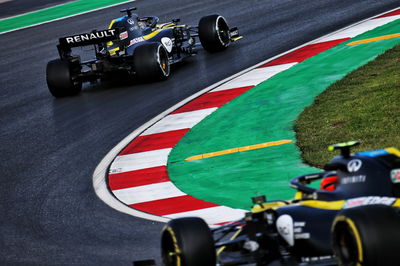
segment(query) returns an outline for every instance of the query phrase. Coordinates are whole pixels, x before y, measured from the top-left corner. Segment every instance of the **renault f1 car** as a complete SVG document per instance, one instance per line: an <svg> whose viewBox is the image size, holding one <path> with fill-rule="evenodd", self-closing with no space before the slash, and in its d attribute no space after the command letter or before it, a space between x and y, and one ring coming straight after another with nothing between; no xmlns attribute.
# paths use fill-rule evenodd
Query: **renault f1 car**
<svg viewBox="0 0 400 266"><path fill-rule="evenodd" d="M289 201L266 201L264 196L253 197L254 207L242 219L220 227L211 229L202 219L194 217L180 218L169 221L163 230L161 239L162 257L164 265L208 266L215 265L361 265L400 265L400 255L398 249L400 242L400 151L393 148L350 154L350 148L359 142L351 142L331 146L331 149L341 149L341 155L336 157L324 167L324 172L300 176L293 179L289 185L297 190L295 198ZM308 185L315 180L322 180L320 189Z"/></svg>
<svg viewBox="0 0 400 266"><path fill-rule="evenodd" d="M178 25L179 19L175 19L171 22L160 24L158 17L154 16L141 17L131 12L137 8L129 8L120 11L128 14L112 21L108 29L60 38L57 46L60 58L49 62L47 66L46 76L49 90L54 97L62 97L78 94L81 90L83 82L91 82L123 73L129 76L148 81L154 81L166 79L170 74L170 66L179 62L188 57L195 55L198 47L202 46L208 52L218 52L224 50L233 42L241 39L237 28L229 28L225 18L219 15L209 15L200 19L198 26ZM83 61L79 55L74 55L73 48L94 45L95 58Z"/></svg>

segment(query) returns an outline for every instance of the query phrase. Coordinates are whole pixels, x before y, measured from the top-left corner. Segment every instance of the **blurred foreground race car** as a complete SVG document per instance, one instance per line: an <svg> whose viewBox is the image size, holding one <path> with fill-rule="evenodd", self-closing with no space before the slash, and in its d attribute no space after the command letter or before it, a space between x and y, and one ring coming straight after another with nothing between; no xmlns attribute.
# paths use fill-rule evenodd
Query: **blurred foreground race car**
<svg viewBox="0 0 400 266"><path fill-rule="evenodd" d="M120 11L128 14L113 20L107 30L102 30L60 38L58 48L60 59L53 60L48 63L46 73L48 88L52 95L56 97L63 97L78 94L81 90L83 82L95 81L99 79L110 78L122 74L146 81L154 81L166 79L170 74L170 66L196 54L196 50L200 45L209 52L216 52L224 50L234 41L241 39L237 28L229 28L225 18L219 15L206 16L200 19L198 26L178 25L179 19L175 19L170 23L159 24L159 18L154 16L141 17L131 12L137 8L129 8ZM73 55L73 48L93 45L95 57L82 62L80 55Z"/></svg>
<svg viewBox="0 0 400 266"><path fill-rule="evenodd" d="M336 157L324 167L324 172L296 177L291 182L291 186L297 190L295 199L288 201L266 201L264 195L253 198L254 207L243 219L211 230L202 219L194 217L180 218L169 221L163 230L161 239L162 257L164 265L173 266L183 265L190 266L233 265L391 265L400 265L400 254L398 250L400 245L400 151L393 148L350 154L350 148L359 142L351 142L333 145L331 149L341 149L341 155ZM309 183L321 179L321 188L312 188Z"/></svg>

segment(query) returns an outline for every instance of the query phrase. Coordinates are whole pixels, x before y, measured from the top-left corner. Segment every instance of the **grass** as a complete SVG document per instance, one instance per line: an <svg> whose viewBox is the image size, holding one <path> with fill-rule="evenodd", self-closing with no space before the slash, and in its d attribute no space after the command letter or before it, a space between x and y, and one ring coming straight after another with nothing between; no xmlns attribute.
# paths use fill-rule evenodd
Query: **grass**
<svg viewBox="0 0 400 266"><path fill-rule="evenodd" d="M361 145L353 149L353 151L370 150L388 147L395 147L400 148L400 44L362 67L349 74L341 80L332 85L315 99L313 104L303 111L296 122L295 127L297 142L305 162L311 166L321 167L332 158L332 153L327 150L327 145L354 140L361 140Z"/></svg>

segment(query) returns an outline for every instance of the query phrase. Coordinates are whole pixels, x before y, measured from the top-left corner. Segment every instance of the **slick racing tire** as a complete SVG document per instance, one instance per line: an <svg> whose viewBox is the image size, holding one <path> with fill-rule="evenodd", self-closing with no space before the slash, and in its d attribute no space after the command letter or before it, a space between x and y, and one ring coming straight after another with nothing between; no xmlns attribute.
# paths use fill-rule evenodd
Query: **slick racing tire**
<svg viewBox="0 0 400 266"><path fill-rule="evenodd" d="M48 62L46 70L46 77L48 88L50 92L53 96L57 98L62 97L72 96L80 93L82 86L82 82L75 79L77 74L80 70L78 63L75 68L74 65L65 60L58 59Z"/></svg>
<svg viewBox="0 0 400 266"><path fill-rule="evenodd" d="M230 36L229 29L228 25L226 21L223 16L217 15L206 16L201 18L198 26L199 38L203 48L209 52L217 52L221 51L225 49L229 46L230 42Z"/></svg>
<svg viewBox="0 0 400 266"><path fill-rule="evenodd" d="M146 43L139 46L135 49L133 56L133 66L136 77L143 81L155 81L164 80L168 78L170 74L170 68L168 56L168 53L162 44L154 42L155 43Z"/></svg>
<svg viewBox="0 0 400 266"><path fill-rule="evenodd" d="M400 209L385 205L369 205L345 209L338 214L335 219L332 226L332 245L334 253L340 265L361 265L365 266L378 265L399 265L400 259L400 255L398 248L400 245Z"/></svg>
<svg viewBox="0 0 400 266"><path fill-rule="evenodd" d="M201 218L195 217L187 217L172 220L165 226L162 232L161 247L163 265L168 266L216 266L216 253L212 234L207 224Z"/></svg>

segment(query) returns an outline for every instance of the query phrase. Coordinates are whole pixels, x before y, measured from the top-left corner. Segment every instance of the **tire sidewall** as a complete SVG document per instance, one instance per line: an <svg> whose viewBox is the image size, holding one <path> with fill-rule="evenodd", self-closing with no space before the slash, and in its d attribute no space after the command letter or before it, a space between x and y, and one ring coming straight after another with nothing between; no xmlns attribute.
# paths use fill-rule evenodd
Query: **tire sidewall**
<svg viewBox="0 0 400 266"><path fill-rule="evenodd" d="M338 258L339 243L336 242L338 238L336 229L341 225L345 225L352 235L357 248L362 251L357 253L361 260L363 266L374 265L397 265L400 260L400 256L397 250L400 243L400 220L399 209L385 205L370 205L346 209L341 211L337 216L332 227L332 239L334 252Z"/></svg>
<svg viewBox="0 0 400 266"><path fill-rule="evenodd" d="M211 231L206 223L202 219L195 217L188 217L184 218L176 219L170 221L163 230L163 238L168 235L173 239L175 250L181 254L180 259L181 265L192 266L215 266L216 262L216 256L214 242Z"/></svg>
<svg viewBox="0 0 400 266"><path fill-rule="evenodd" d="M75 95L81 91L82 87L82 82L73 81L74 76L73 67L71 63L65 60L58 59L50 61L47 65L46 70L46 79L49 91L55 97L63 97Z"/></svg>
<svg viewBox="0 0 400 266"><path fill-rule="evenodd" d="M164 80L168 78L170 74L170 65L168 61L168 53L162 44L155 42L145 43L135 48L133 55L133 69L135 74L137 78L143 81L153 81Z"/></svg>
<svg viewBox="0 0 400 266"><path fill-rule="evenodd" d="M199 27L199 38L203 48L209 52L218 52L226 49L230 44L229 27L224 17L216 14L214 15L206 16L200 19L198 29ZM222 36L222 32L227 36Z"/></svg>

